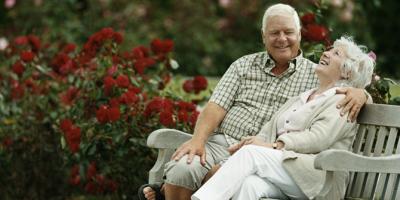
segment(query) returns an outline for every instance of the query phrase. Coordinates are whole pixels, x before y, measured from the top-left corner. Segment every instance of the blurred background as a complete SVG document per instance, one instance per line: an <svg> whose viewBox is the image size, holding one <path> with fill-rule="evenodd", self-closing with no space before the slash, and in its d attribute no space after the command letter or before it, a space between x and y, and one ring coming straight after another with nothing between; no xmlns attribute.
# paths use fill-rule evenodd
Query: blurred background
<svg viewBox="0 0 400 200"><path fill-rule="evenodd" d="M400 58L398 52L400 22L397 18L397 13L400 8L400 3L395 0L372 0L366 1L344 0L307 0L303 1L287 0L280 1L276 0L200 0L196 1L186 0L54 0L5 0L0 9L0 36L2 44L12 41L16 37L20 35L32 34L39 35L46 41L70 42L79 44L85 42L90 35L104 27L111 27L125 36L124 48L128 49L139 44L145 44L155 38L169 38L175 40L175 56L181 67L177 72L182 74L189 75L201 74L209 76L221 76L234 60L244 55L263 50L260 32L261 19L265 8L274 3L281 2L293 5L301 16L307 13L314 13L318 24L322 25L329 30L329 40L334 40L341 35L346 34L353 36L358 43L364 44L377 55L377 72L382 75L397 79L400 77Z"/></svg>

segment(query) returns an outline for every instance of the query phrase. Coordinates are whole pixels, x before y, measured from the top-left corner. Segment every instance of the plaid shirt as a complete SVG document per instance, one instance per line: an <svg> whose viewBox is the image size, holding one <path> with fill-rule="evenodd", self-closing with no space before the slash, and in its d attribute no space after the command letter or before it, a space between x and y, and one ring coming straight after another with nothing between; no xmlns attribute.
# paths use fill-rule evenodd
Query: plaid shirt
<svg viewBox="0 0 400 200"><path fill-rule="evenodd" d="M300 55L290 61L288 69L280 75L276 76L271 71L275 65L274 61L270 58L267 52L261 52L245 56L237 60L231 65L217 85L209 101L217 104L225 109L227 113L220 125L215 132L225 134L227 141L230 145L237 143L242 137L250 135L255 135L259 132L261 128L286 101L291 97L296 96L305 91L313 88L317 86L318 80L314 72L314 63Z"/></svg>

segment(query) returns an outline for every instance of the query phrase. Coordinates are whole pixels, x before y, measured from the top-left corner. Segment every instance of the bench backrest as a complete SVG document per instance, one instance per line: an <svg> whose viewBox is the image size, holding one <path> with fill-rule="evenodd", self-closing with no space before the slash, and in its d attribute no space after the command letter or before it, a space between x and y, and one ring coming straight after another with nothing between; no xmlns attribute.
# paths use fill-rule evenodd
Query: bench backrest
<svg viewBox="0 0 400 200"><path fill-rule="evenodd" d="M353 146L353 152L365 156L379 156L396 154L400 154L400 130L400 106L376 104L366 105L360 113L357 121L360 125ZM354 172L350 174L350 179L346 194L346 197L374 199L400 199L400 188L399 190L400 174L369 173Z"/></svg>

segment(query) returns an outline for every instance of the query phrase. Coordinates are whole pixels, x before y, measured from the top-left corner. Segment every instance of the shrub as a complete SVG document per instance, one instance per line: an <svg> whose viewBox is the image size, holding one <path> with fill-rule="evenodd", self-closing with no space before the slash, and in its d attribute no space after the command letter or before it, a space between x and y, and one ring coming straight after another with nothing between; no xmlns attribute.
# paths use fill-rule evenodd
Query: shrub
<svg viewBox="0 0 400 200"><path fill-rule="evenodd" d="M129 51L122 51L118 48L123 41L123 36L110 28L105 28L91 36L81 48L74 44L43 44L37 36L32 35L16 37L3 56L7 60L4 66L0 68L0 138L2 142L0 149L0 182L2 186L0 191L6 199L20 199L27 198L38 199L59 198L83 194L98 195L107 195L124 198L135 194L138 186L146 181L147 172L153 164L156 155L154 151L146 147L145 141L149 132L162 127L178 128L190 133L198 117L197 105L188 99L184 101L181 97L161 91L172 78L171 68L178 64L172 59L173 41L156 39L151 42L150 47L138 46ZM196 77L193 82L196 94L207 87L207 80L203 77Z"/></svg>

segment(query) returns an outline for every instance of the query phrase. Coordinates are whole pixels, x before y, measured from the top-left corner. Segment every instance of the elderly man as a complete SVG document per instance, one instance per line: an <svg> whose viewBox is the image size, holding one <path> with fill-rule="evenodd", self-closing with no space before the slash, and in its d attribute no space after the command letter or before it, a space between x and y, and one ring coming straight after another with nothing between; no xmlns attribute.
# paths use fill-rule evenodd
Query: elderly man
<svg viewBox="0 0 400 200"><path fill-rule="evenodd" d="M267 51L245 56L237 60L231 65L218 84L213 94L200 115L194 131L193 137L178 148L170 161L166 166L165 175L165 183L162 189L167 200L188 200L193 193L200 187L205 176L209 170L230 155L227 149L230 145L236 144L242 137L257 134L261 128L284 103L290 98L317 86L318 82L314 72L314 63L303 57L300 47L301 36L300 31L300 21L297 13L292 7L282 4L277 4L268 8L264 15L262 23L262 37ZM362 89L344 88L339 93L346 93L346 98L338 104L337 108L342 108L342 115L348 111L350 119L354 120L362 106L368 98ZM144 196L148 199L162 199L159 188L153 185L145 185L139 191L139 196Z"/></svg>

